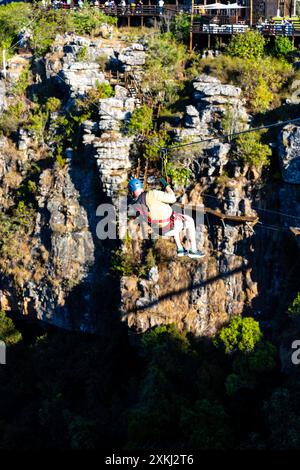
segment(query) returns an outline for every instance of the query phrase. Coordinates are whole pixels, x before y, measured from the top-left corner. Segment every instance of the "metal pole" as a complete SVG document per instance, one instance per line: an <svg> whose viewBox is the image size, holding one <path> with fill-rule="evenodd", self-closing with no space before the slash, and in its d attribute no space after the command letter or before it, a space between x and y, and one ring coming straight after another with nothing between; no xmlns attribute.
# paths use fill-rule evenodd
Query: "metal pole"
<svg viewBox="0 0 300 470"><path fill-rule="evenodd" d="M190 31L190 44L189 49L191 53L193 49L193 28L194 12L194 0L192 0L192 9L191 14Z"/></svg>
<svg viewBox="0 0 300 470"><path fill-rule="evenodd" d="M250 0L250 26L252 26L253 22L253 0Z"/></svg>
<svg viewBox="0 0 300 470"><path fill-rule="evenodd" d="M6 49L3 49L2 54L3 70L2 69L3 75L3 76L6 80L6 65L7 67L6 60Z"/></svg>
<svg viewBox="0 0 300 470"><path fill-rule="evenodd" d="M293 16L296 16L296 0L294 0L293 11Z"/></svg>
<svg viewBox="0 0 300 470"><path fill-rule="evenodd" d="M280 9L280 0L277 0L277 17L280 17L280 12L281 14Z"/></svg>

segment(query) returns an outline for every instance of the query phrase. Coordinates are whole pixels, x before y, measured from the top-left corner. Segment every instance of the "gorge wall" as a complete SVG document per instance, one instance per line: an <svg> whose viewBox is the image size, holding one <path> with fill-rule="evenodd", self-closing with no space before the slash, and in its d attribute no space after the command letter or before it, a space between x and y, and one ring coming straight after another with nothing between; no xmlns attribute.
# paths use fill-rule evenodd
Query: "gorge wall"
<svg viewBox="0 0 300 470"><path fill-rule="evenodd" d="M134 257L139 264L150 250L154 260L141 275L131 274L118 279L111 272L111 255L119 246L118 240L99 240L96 233L98 221L97 208L101 203L112 203L117 207L119 194L124 194L128 178L135 172L135 136L127 135L126 126L133 110L141 104L137 91L145 70L147 51L143 44L125 44L120 41L96 40L67 35L57 39L50 53L33 68L34 80L54 87L67 97L60 112L51 111L50 127L82 97L98 84L111 83L114 89L114 96L98 100L94 120L87 119L80 125L80 137L76 152L70 147L63 167L56 163L48 164L47 155L51 154L51 141L37 146L35 134L19 128L14 141L2 136L0 140L0 200L2 209L8 214L12 212L15 193L28 177L28 168L40 163L35 199L36 210L33 216L34 229L18 239L17 234L10 245L15 244L15 252L1 263L0 292L1 308L65 328L95 333L101 332L108 317L119 318L134 332L143 332L154 326L172 323L199 336L211 336L234 315L250 312L267 323L275 306L286 301L283 285L293 278L298 269L299 253L296 239L288 228L299 225L300 211L300 136L300 127L289 125L280 132L274 146L274 157L279 159L283 177L276 186L264 186L259 175L253 174L232 158L230 141L224 142L225 118L231 115L230 132L246 129L251 122L240 88L223 83L213 76L201 74L191 82L189 101L176 124L171 124L168 130L174 142L180 143L189 140L206 140L200 145L190 146L179 155L181 164L191 168L192 174L186 187L174 186L179 203L203 205L228 217L224 219L207 212L201 225L197 227L198 247L206 253L202 261L176 258L175 247L171 240L159 239L152 243L138 239L124 243L121 249L125 256ZM9 105L9 83L0 82L0 111ZM258 224L247 222L246 218L259 218ZM272 213L272 208L285 215ZM105 58L106 68L100 64ZM238 221L229 218L239 216Z"/></svg>

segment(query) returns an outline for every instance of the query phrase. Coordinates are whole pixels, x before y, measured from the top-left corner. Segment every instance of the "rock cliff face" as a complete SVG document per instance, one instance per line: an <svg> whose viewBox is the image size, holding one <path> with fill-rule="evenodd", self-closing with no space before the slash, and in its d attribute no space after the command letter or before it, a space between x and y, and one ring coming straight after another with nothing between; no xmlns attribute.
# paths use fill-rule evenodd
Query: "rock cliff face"
<svg viewBox="0 0 300 470"><path fill-rule="evenodd" d="M126 89L121 90L119 88L117 96L112 98L103 99L99 101L99 121L96 125L99 132L99 137L89 133L89 124L85 123L84 129L85 129L84 143L92 146L97 163L102 188L108 197L116 197L122 187L124 188L127 180L128 171L131 167L129 157L130 151L130 147L133 141L133 137L126 136L121 131L121 127L125 125L128 121L135 106L135 100L127 96Z"/></svg>
<svg viewBox="0 0 300 470"><path fill-rule="evenodd" d="M176 259L175 247L170 241L164 240L157 241L159 253L164 253L154 271L150 269L148 280L140 280L136 278L122 279L122 307L123 317L128 323L130 327L138 331L144 331L153 326L174 322L199 336L215 334L219 327L234 315L239 315L257 294L257 285L251 278L252 269L249 265L249 256L251 252L253 232L250 226L239 224L221 224L219 219L207 218L208 225L197 227L200 248L205 251L206 257L200 262ZM193 89L191 104L187 106L180 127L174 129L175 139L180 142L187 138L194 140L212 138L199 148L188 148L187 163L196 163L195 179L202 182L182 196L182 201L199 205L203 203L216 208L229 215L252 215L256 213L251 208L246 178L228 180L226 188L218 192L215 183L229 161L230 144L223 143L218 137L222 131L220 123L226 115L234 115L232 125L235 130L238 125L246 126L250 118L240 97L241 89L228 85L222 85L218 79L207 75L201 75L192 83ZM216 189L206 198L201 195L205 187L209 193L214 187Z"/></svg>
<svg viewBox="0 0 300 470"><path fill-rule="evenodd" d="M1 80L0 81L0 112L4 110L6 106L6 93L5 82Z"/></svg>
<svg viewBox="0 0 300 470"><path fill-rule="evenodd" d="M299 126L293 125L288 125L284 127L279 135L279 154L280 162L282 170L282 177L285 182L295 184L300 184L300 157L299 153L300 141L300 130Z"/></svg>
<svg viewBox="0 0 300 470"><path fill-rule="evenodd" d="M124 129L133 111L140 103L126 78L130 74L136 83L143 77L146 52L141 44L126 45L108 40L90 40L71 35L59 38L45 61L45 77L67 95L65 109L100 83L112 83L115 92L113 97L98 99L96 118L85 120L80 129L79 150L76 155L71 148L64 169L57 164L41 168L36 191L35 229L28 239L22 261L22 273L16 285L13 272L2 272L0 280L0 301L2 307L67 328L98 333L108 317L118 314L132 331L142 332L156 325L175 323L199 336L211 336L234 315L240 315L250 310L255 315L267 315L268 300L280 299L280 284L290 266L283 256L275 257L274 253L290 235L289 226L299 224L300 210L299 198L300 166L298 155L300 147L300 127L288 126L280 133L278 151L284 184L279 184L275 191L270 191L268 198L286 215L273 221L263 209L262 195L251 181L246 178L240 165L230 159L231 145L220 137L247 127L251 121L239 88L224 84L212 76L202 74L193 81L191 98L179 122L169 130L175 142L204 139L205 143L191 147L179 157L193 170L188 188L177 188L179 202L205 206L211 210L197 228L198 247L204 250L206 257L200 261L176 258L174 243L166 239L159 239L151 244L155 262L141 275L123 276L119 284L110 276L111 253L116 247L116 241L98 240L96 233L97 219L96 208L103 202L110 202L116 206L118 195L124 191L132 166L135 138L127 135ZM43 160L43 151L34 144L34 136L20 129L15 145L5 137L0 138L0 204L5 211L11 209L14 193L28 176L28 166ZM145 242L135 240L126 248L137 261L141 260L147 248ZM260 217L263 224L276 225L281 231L269 232L259 224L254 226L242 219L235 220L229 217ZM5 88L0 81L0 113L6 102ZM296 240L290 237L289 241L296 246ZM228 218L223 219L218 216L220 212Z"/></svg>

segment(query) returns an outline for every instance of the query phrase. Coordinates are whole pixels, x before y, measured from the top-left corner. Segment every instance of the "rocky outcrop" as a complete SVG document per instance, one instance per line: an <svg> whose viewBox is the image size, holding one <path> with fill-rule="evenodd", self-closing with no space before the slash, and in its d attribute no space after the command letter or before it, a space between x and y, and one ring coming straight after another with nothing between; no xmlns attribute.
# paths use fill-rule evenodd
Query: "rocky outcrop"
<svg viewBox="0 0 300 470"><path fill-rule="evenodd" d="M195 136L202 137L211 135L214 132L219 132L222 128L220 124L225 116L232 120L230 132L237 130L238 127L246 127L250 118L246 111L244 101L241 96L241 89L235 86L223 84L215 77L206 74L202 74L195 79L192 84L193 91L192 96L193 105L187 105L183 121L184 127L178 134L178 138L181 140L186 137L191 136Z"/></svg>
<svg viewBox="0 0 300 470"><path fill-rule="evenodd" d="M142 69L145 63L146 54L142 45L138 44L133 44L128 47L121 47L120 43L115 43L113 47L106 42L100 39L94 40L73 35L66 35L63 37L58 37L51 51L47 56L45 65L47 78L53 78L59 87L68 88L71 98L83 97L87 91L95 88L96 84L108 83L105 73L109 70L124 72L129 72L134 71L136 80L140 79Z"/></svg>
<svg viewBox="0 0 300 470"><path fill-rule="evenodd" d="M118 60L120 64L121 71L128 72L133 70L137 71L141 69L145 65L146 59L146 54L144 50L144 46L141 44L133 44L126 48L122 49L118 56Z"/></svg>
<svg viewBox="0 0 300 470"><path fill-rule="evenodd" d="M109 98L99 100L99 121L96 123L84 122L84 132L83 143L91 149L95 156L99 172L100 180L102 189L106 195L113 198L118 195L128 177L128 170L132 167L129 159L130 151L130 147L134 138L126 135L122 132L122 128L129 119L132 112L135 106L135 100L131 98L126 97L126 90L121 91L121 86L118 91L119 98ZM99 136L92 133L97 132Z"/></svg>
<svg viewBox="0 0 300 470"><path fill-rule="evenodd" d="M88 62L76 62L69 64L64 64L62 69L59 73L58 76L63 82L69 86L70 90L70 94L71 98L78 97L83 97L87 91L95 88L97 84L108 83L105 77L104 73L99 70L100 68L97 63Z"/></svg>
<svg viewBox="0 0 300 470"><path fill-rule="evenodd" d="M300 184L300 127L295 125L290 124L283 128L279 135L279 139L278 152L282 174L283 180L287 183L296 184Z"/></svg>
<svg viewBox="0 0 300 470"><path fill-rule="evenodd" d="M88 293L88 276L95 260L94 255L94 244L90 230L86 212L79 202L79 195L70 177L69 168L55 172L47 169L41 174L38 200L39 208L36 221L36 225L31 244L31 259L26 269L33 274L24 279L22 286L22 295L19 301L19 307L23 313L65 328L71 328L86 330L91 319L85 319L84 311L77 313L70 311L68 298L70 293L77 285L86 283ZM37 247L43 248L43 263L39 264L36 253Z"/></svg>
<svg viewBox="0 0 300 470"><path fill-rule="evenodd" d="M195 262L188 259L177 260L173 243L166 240L158 240L156 247L163 256L157 267L151 269L147 280L140 281L137 277L123 278L121 286L122 292L122 318L135 332L143 332L155 326L174 323L180 328L184 328L199 336L209 336L214 335L221 325L229 321L232 316L241 314L246 306L257 294L257 284L251 280L251 269L243 257L235 255L235 244L241 240L239 230L227 226L224 234L219 227L220 252L223 254L216 258L211 256L209 245L204 247L208 256L200 262ZM244 232L245 240L251 234Z"/></svg>
<svg viewBox="0 0 300 470"><path fill-rule="evenodd" d="M6 105L6 91L5 82L2 80L0 80L0 113L5 109Z"/></svg>

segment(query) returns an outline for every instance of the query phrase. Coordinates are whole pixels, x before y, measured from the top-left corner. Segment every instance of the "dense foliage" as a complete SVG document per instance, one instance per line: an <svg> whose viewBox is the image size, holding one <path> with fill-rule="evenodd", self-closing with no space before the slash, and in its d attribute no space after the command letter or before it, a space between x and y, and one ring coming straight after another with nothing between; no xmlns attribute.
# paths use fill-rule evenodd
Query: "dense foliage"
<svg viewBox="0 0 300 470"><path fill-rule="evenodd" d="M116 22L116 18L106 16L99 10L90 7L86 4L83 9L78 10L52 9L48 10L43 8L40 4L16 3L12 3L0 8L0 52L2 48L11 49L11 53L18 47L19 41L19 35L25 28L30 34L30 43L38 56L46 53L53 42L55 37L58 33L62 34L68 31L73 31L78 34L97 34L102 24L114 25Z"/></svg>
<svg viewBox="0 0 300 470"><path fill-rule="evenodd" d="M273 52L276 57L280 58L284 58L290 53L294 50L294 47L291 40L288 37L284 36L279 36L275 38L275 40Z"/></svg>
<svg viewBox="0 0 300 470"><path fill-rule="evenodd" d="M142 86L145 92L148 93L153 102L167 105L175 101L178 95L183 88L183 84L185 65L187 61L187 52L185 46L175 41L169 33L164 35L156 35L148 40L148 56L146 66L146 72Z"/></svg>
<svg viewBox="0 0 300 470"><path fill-rule="evenodd" d="M259 169L269 165L270 163L269 157L271 156L272 152L269 146L261 142L261 132L257 131L255 132L251 132L239 135L236 139L237 150L236 153L237 158L243 161L245 165Z"/></svg>
<svg viewBox="0 0 300 470"><path fill-rule="evenodd" d="M256 345L262 338L262 334L260 330L259 323L250 317L243 318L239 317L235 317L229 323L228 327L223 327L220 332L218 336L217 342L222 343L225 347L226 354L237 350L244 352L248 352L253 351Z"/></svg>
<svg viewBox="0 0 300 470"><path fill-rule="evenodd" d="M142 337L138 350L129 345L126 335L113 323L113 335L101 338L66 332L35 332L25 329L23 341L9 319L2 312L0 334L9 344L7 354L9 365L0 368L0 413L1 421L0 448L11 449L69 448L74 449L114 448L133 449L154 449L169 448L184 450L191 448L211 449L250 448L299 448L299 420L297 411L299 384L277 379L276 372L276 348L260 336L259 341L251 351L242 348L229 355L206 341L196 341L193 337L178 331L173 325L156 328ZM281 433L283 428L290 429L287 435ZM245 330L249 330L244 318L239 324L244 323ZM253 322L250 336L253 337Z"/></svg>
<svg viewBox="0 0 300 470"><path fill-rule="evenodd" d="M233 57L238 57L244 59L257 59L263 55L266 42L263 36L259 32L253 31L249 31L242 34L235 35L230 42L226 50L227 54Z"/></svg>
<svg viewBox="0 0 300 470"><path fill-rule="evenodd" d="M291 64L285 61L280 60L270 56L254 59L245 59L222 55L214 59L202 59L200 62L200 70L205 71L217 76L223 83L231 83L240 87L247 101L249 108L255 112L263 112L270 109L273 109L280 105L281 101L285 96L288 79L293 76L293 69ZM255 80L252 79L255 75Z"/></svg>

